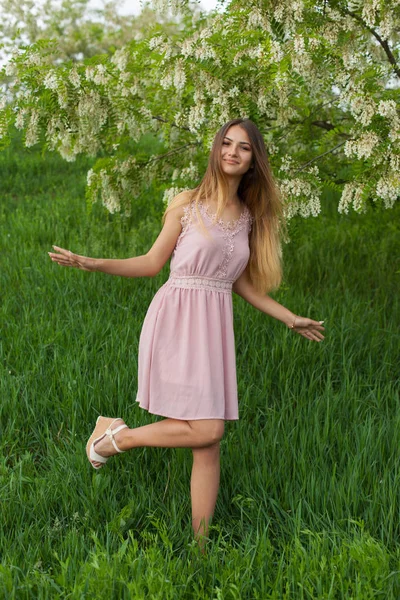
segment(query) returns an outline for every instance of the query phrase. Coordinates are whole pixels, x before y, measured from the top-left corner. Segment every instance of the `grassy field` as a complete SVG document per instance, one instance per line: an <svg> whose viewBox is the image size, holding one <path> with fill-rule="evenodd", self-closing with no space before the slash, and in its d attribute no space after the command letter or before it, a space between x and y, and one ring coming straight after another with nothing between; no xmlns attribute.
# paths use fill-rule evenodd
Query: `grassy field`
<svg viewBox="0 0 400 600"><path fill-rule="evenodd" d="M400 209L366 215L337 216L333 199L327 199L323 216L291 224L292 243L285 247L285 282L275 298L299 314L325 320L326 339L322 344L310 343L234 296L240 421L228 424L221 446L221 487L207 555L200 556L191 535L189 483L192 452L184 449L140 449L110 461L102 471L93 471L85 456L85 444L98 414L123 416L132 427L155 420L136 405L137 351L141 325L153 295L168 276L169 265L155 278L127 279L57 267L46 255L54 243L91 256L125 257L146 253L160 229L161 202L158 190L150 189L129 222L107 215L98 205L88 212L84 198L86 162L71 164L14 146L0 155L2 197L0 208L0 318L1 388L0 597L5 599L52 598L196 600L350 598L400 598L400 516L399 285Z"/></svg>

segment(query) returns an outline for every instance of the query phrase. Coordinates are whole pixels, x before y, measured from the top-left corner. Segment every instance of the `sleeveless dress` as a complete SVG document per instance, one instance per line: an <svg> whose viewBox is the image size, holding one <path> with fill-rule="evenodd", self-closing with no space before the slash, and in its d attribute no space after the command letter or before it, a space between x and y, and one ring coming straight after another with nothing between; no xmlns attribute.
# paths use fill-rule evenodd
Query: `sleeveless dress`
<svg viewBox="0 0 400 600"><path fill-rule="evenodd" d="M152 414L183 420L214 419L238 420L238 412L235 346L233 322L232 285L245 269L250 255L248 235L251 229L253 218L247 206L243 204L240 218L227 223L221 219L214 221L215 216L203 201L198 201L198 209L211 238L209 240L199 228L196 207L193 201L184 206L184 214L181 220L182 228L171 257L169 278L153 297L146 314L140 334L138 360L138 388L136 400L140 406Z"/></svg>

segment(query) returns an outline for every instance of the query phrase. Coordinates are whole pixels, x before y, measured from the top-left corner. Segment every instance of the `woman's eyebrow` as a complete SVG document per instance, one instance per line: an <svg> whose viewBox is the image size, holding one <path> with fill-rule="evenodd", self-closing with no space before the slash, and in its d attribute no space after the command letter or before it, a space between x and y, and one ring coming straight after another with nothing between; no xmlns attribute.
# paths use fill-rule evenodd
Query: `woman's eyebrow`
<svg viewBox="0 0 400 600"><path fill-rule="evenodd" d="M251 148L251 144L250 143L245 141L241 141L240 143L242 144L246 144L250 146ZM227 136L226 137L225 135L224 140L225 138L231 141L233 141L232 139Z"/></svg>

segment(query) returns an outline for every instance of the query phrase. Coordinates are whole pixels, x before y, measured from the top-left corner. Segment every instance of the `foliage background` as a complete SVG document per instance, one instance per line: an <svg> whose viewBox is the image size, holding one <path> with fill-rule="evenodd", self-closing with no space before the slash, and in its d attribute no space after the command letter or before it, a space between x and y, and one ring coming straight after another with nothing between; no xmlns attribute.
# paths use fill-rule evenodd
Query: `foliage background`
<svg viewBox="0 0 400 600"><path fill-rule="evenodd" d="M144 16L122 22L113 12L114 2L109 3L105 26L97 19L91 25L85 12L87 1L66 0L66 6L74 7L75 21L67 13L61 28L62 40L45 38L58 30L45 10L43 31L30 31L28 11L24 31L31 44L19 46L18 33L13 54L2 75L8 92L0 101L0 137L6 145L13 125L23 131L28 148L38 143L72 162L81 154L99 158L88 172L87 195L91 201L100 200L110 212L129 212L148 180L163 183L166 203L179 191L192 186L199 179L217 128L236 115L253 119L263 133L272 166L282 191L287 215L318 216L323 191L327 188L340 193L338 210L345 213L352 209L362 213L374 205L390 209L400 194L400 119L398 105L400 3L396 0L334 0L330 2L251 0L245 3L235 0L223 2L225 11L206 14L186 0L154 0L156 13L146 9ZM156 135L160 147L132 154L132 144L150 132ZM164 17L167 6L174 8L175 18ZM91 34L91 27L104 35Z"/></svg>

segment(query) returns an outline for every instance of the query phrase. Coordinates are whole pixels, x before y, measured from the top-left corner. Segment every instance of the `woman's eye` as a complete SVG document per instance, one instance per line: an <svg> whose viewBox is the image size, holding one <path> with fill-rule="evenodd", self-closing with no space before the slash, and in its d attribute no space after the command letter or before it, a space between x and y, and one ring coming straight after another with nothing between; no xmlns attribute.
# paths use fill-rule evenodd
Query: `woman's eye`
<svg viewBox="0 0 400 600"><path fill-rule="evenodd" d="M228 145L228 142L223 142L223 145Z"/></svg>

